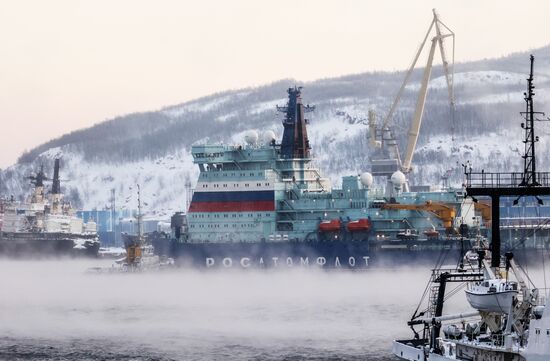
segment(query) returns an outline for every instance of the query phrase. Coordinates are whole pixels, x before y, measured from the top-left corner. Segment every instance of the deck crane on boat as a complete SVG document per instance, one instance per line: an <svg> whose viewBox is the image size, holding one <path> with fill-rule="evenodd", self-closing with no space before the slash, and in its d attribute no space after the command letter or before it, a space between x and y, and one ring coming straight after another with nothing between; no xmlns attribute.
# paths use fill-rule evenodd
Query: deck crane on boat
<svg viewBox="0 0 550 361"><path fill-rule="evenodd" d="M417 211L424 211L429 212L433 214L438 218L442 220L444 227L448 230L452 230L454 220L456 216L456 209L449 205L439 202L427 201L423 204L408 204L390 203L382 205L382 209L410 210Z"/></svg>
<svg viewBox="0 0 550 361"><path fill-rule="evenodd" d="M433 19L416 53L390 109L381 126L376 127L373 113L369 113L370 144L378 148L372 159L372 175L387 177L389 182L391 176L396 172L401 172L406 176L412 171L412 161L418 138L421 125L436 48L439 47L448 93L448 97L451 109L451 118L453 118L455 103L453 88L454 76L454 53L455 35L441 20L437 12L433 8ZM392 133L390 126L395 112L420 56L428 41L432 33L430 49L427 62L425 67L416 103L414 115L409 128L407 146L403 158L401 158L397 142ZM452 37L452 59L449 65L444 45L444 39ZM409 190L406 182L404 191ZM435 28L435 36L432 32Z"/></svg>

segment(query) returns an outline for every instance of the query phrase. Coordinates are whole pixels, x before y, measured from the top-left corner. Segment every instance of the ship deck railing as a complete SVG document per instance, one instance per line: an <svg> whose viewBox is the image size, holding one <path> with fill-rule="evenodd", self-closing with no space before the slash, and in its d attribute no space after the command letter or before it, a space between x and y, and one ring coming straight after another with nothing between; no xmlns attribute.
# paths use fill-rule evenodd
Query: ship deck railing
<svg viewBox="0 0 550 361"><path fill-rule="evenodd" d="M526 186L525 173L521 172L503 173L492 173L483 171L481 172L466 172L466 188L517 188ZM539 187L550 187L550 172L535 172L535 180Z"/></svg>
<svg viewBox="0 0 550 361"><path fill-rule="evenodd" d="M483 273L478 269L470 269L466 268L463 270L459 270L455 268L440 268L438 269L433 269L431 278L432 282L439 282L440 278L442 274L446 273L450 276L447 282L475 282L483 280Z"/></svg>

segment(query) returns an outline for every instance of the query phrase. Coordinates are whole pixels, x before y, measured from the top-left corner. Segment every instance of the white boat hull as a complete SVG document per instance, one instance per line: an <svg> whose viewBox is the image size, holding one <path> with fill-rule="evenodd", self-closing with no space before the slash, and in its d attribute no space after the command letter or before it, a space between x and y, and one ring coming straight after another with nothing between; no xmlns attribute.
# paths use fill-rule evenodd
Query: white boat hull
<svg viewBox="0 0 550 361"><path fill-rule="evenodd" d="M486 312L506 313L509 312L514 297L518 292L514 290L510 290L508 291L497 292L491 293L475 293L470 291L466 291L466 297L470 305L475 309Z"/></svg>

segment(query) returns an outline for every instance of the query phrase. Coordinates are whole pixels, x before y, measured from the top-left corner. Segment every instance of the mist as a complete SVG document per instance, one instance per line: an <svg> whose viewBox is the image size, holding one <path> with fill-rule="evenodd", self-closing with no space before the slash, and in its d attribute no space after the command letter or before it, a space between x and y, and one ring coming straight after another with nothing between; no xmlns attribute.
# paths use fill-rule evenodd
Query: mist
<svg viewBox="0 0 550 361"><path fill-rule="evenodd" d="M310 270L206 272L183 270L156 273L91 275L84 272L88 267L100 265L109 266L111 261L3 261L0 266L0 357L14 354L27 359L34 359L28 355L47 355L54 358L131 359L317 359L329 358L381 360L395 360L391 355L391 341L397 338L413 336L405 324L417 305L430 274L429 267L375 270L360 272L331 272ZM451 305L458 310L465 310L464 297L458 297L460 301Z"/></svg>

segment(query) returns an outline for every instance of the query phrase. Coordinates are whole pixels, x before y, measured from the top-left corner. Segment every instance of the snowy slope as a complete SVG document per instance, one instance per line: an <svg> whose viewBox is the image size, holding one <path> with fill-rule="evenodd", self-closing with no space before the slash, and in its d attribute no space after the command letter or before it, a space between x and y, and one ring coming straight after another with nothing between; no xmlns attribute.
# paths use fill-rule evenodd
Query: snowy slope
<svg viewBox="0 0 550 361"><path fill-rule="evenodd" d="M91 128L66 135L38 147L30 152L18 163L0 172L0 196L23 196L28 190L26 177L42 163L49 170L56 156L62 156L62 183L67 197L85 209L102 209L110 203L111 190L115 188L118 207L136 208L136 184L141 184L145 211L164 217L174 211L184 209L186 202L185 182L188 178L194 186L199 171L192 161L190 149L192 144L212 142L230 144L241 143L245 132L251 128L260 131L273 130L280 139L282 133L281 114L276 111L276 105L285 105L286 88L301 83L291 80L285 80L261 87L226 92L168 107L156 112L134 114L101 123ZM524 110L523 96L528 60L528 54L515 54L508 57L481 62L457 64L454 80L457 105L454 123L450 119L445 79L438 67L434 69L417 150L413 162L416 168L410 178L417 184L439 184L443 173L450 169L454 170L454 183L461 184L460 165L469 160L477 167L484 169L520 169L522 147L519 111ZM310 120L308 131L316 162L323 172L337 183L342 175L355 174L369 169L369 150L367 140L367 113L374 109L379 120L384 118L402 81L404 73L382 73L376 72L305 83L302 95L305 102L316 106L316 111L307 115ZM405 146L408 125L414 108L421 69L413 74L413 82L406 89L392 124L402 150ZM537 109L550 111L550 47L538 50L536 103ZM540 160L544 162L543 166L550 167L550 153L545 136L550 134L550 127L541 123Z"/></svg>

